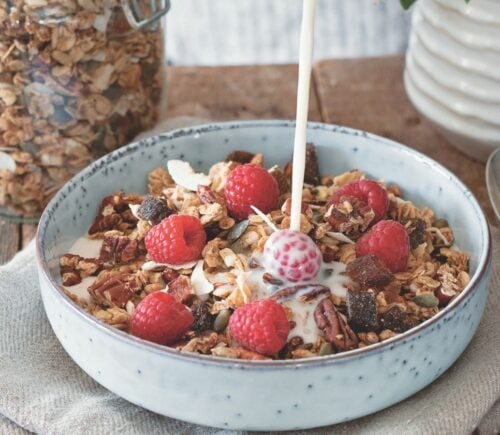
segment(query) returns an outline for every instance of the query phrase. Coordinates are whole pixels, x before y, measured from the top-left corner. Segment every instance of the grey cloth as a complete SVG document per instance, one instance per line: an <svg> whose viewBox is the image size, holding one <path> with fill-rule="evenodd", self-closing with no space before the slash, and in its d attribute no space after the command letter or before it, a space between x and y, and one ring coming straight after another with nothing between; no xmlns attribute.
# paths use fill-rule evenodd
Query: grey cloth
<svg viewBox="0 0 500 435"><path fill-rule="evenodd" d="M253 64L272 63L288 63L297 62L302 0L172 0L172 7L167 17L167 52L169 60L178 65ZM315 59L338 57L351 57L385 55L404 52L407 46L411 12L403 10L398 0L318 0L317 7L315 49Z"/></svg>
<svg viewBox="0 0 500 435"><path fill-rule="evenodd" d="M226 434L230 432L192 425L154 414L129 403L108 391L95 382L72 362L55 337L44 313L37 278L34 243L32 243L8 264L0 268L0 416L0 434L23 434L27 431L46 434L192 434ZM493 406L500 396L500 283L500 231L494 229L494 267L488 302L483 320L471 344L455 365L433 384L411 398L384 411L349 423L312 431L308 433L373 434L469 434L478 426L481 434L492 435L499 429L500 405Z"/></svg>

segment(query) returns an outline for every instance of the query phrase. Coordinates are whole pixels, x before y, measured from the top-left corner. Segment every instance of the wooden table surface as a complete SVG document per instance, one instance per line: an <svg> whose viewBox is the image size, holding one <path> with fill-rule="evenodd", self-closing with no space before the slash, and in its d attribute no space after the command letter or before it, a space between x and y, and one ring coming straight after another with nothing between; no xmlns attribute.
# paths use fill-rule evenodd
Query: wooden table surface
<svg viewBox="0 0 500 435"><path fill-rule="evenodd" d="M310 120L341 124L385 136L410 146L430 156L458 175L473 192L492 219L493 213L487 197L484 175L484 164L475 161L457 151L424 119L416 112L406 96L402 80L404 61L403 56L394 57L339 60L324 60L314 65L310 110ZM169 69L169 117L180 116L192 116L214 120L249 119L294 118L297 76L297 65L265 65L260 66L210 67L173 67ZM32 239L36 230L35 225L19 225L0 221L0 264L5 263Z"/></svg>

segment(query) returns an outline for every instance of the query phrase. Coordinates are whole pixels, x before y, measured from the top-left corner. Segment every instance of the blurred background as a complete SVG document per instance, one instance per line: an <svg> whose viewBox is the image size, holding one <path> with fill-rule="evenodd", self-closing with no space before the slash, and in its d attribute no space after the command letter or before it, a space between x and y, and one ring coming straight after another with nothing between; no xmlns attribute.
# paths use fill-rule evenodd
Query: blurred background
<svg viewBox="0 0 500 435"><path fill-rule="evenodd" d="M172 8L168 15L167 54L170 62L177 65L218 65L288 63L297 61L302 2L285 0L172 0ZM379 55L402 53L407 49L411 13L403 10L398 0L318 0L316 26L315 58L374 56Z"/></svg>

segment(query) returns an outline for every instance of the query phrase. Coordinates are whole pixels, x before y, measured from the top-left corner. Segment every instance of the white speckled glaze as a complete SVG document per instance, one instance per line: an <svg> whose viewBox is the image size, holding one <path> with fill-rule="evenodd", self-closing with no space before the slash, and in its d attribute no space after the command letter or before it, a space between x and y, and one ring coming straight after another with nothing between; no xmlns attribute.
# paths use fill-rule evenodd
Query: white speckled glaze
<svg viewBox="0 0 500 435"><path fill-rule="evenodd" d="M100 323L69 300L59 288L58 259L90 225L102 197L118 190L145 192L147 172L171 158L187 159L197 170L206 169L235 148L264 153L268 164L283 163L290 158L295 124L287 121L256 121L214 124L177 131L142 141L123 148L96 162L68 183L49 204L40 222L37 244L41 289L47 315L60 342L77 364L102 385L131 402L161 414L196 423L223 428L265 430L284 430L322 426L348 420L378 411L410 396L436 379L458 358L471 339L480 321L486 300L491 258L490 236L485 217L473 195L447 170L423 155L386 139L338 126L319 124L309 124L308 140L317 146L322 173L337 173L353 168L363 169L371 176L399 184L405 196L420 204L429 204L439 216L447 219L455 231L458 246L471 255L472 280L466 290L438 316L399 336L377 345L327 357L281 362L248 362L185 354L138 339Z"/></svg>
<svg viewBox="0 0 500 435"><path fill-rule="evenodd" d="M418 110L433 122L453 145L474 158L485 161L494 148L500 146L500 3L495 0L475 0L468 3L461 0L419 0L415 8L412 23L412 31L406 61L405 84L408 95Z"/></svg>

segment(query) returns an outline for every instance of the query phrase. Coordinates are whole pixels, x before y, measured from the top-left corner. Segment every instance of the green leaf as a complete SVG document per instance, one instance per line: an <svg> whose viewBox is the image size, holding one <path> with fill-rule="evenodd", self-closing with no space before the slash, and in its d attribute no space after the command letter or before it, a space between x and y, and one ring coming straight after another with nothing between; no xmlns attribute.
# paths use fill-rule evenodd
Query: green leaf
<svg viewBox="0 0 500 435"><path fill-rule="evenodd" d="M405 10L407 10L418 0L400 0L400 2L402 6Z"/></svg>

